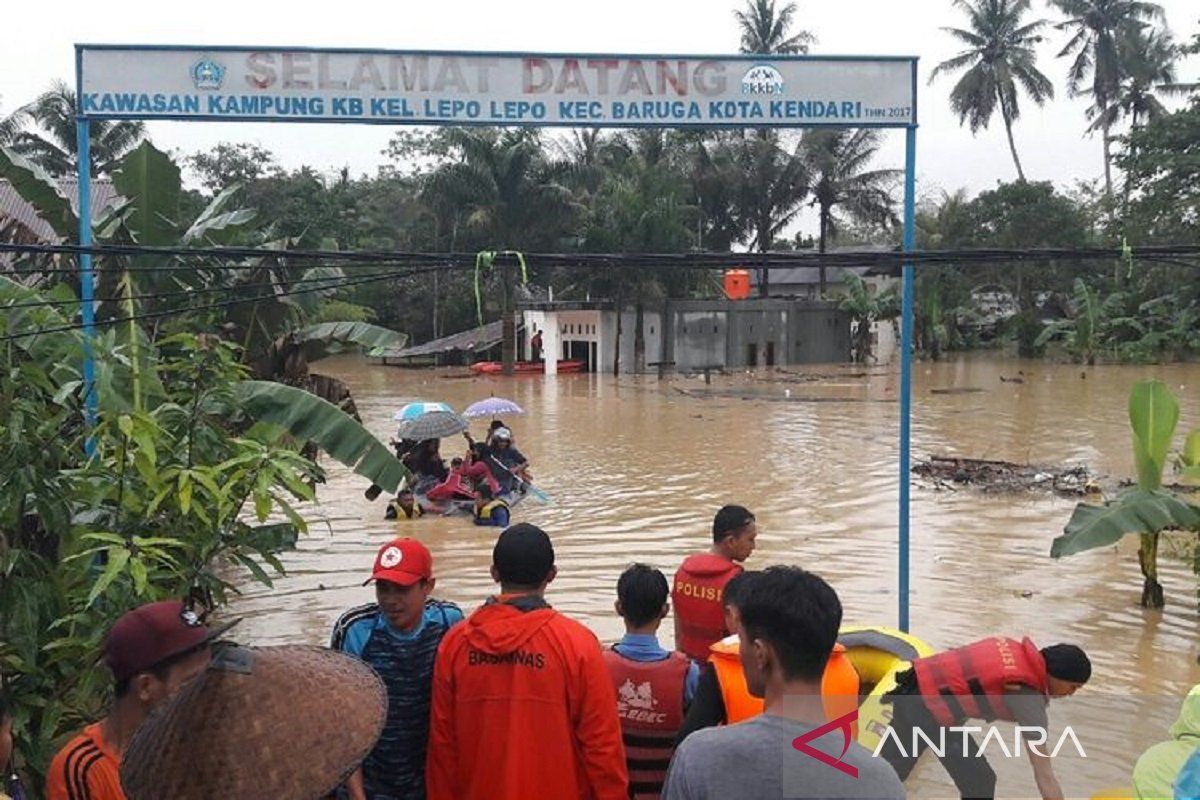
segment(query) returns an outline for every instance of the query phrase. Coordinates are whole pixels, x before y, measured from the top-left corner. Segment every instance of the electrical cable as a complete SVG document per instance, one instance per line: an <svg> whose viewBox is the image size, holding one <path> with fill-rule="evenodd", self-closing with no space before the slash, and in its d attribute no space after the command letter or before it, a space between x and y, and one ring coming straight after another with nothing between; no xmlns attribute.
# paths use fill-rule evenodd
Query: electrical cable
<svg viewBox="0 0 1200 800"><path fill-rule="evenodd" d="M334 287L302 288L247 298L242 298L169 311L148 312L113 318L95 322L94 327L117 324L148 319L152 319L184 313L224 308L287 296L325 290L329 288L341 288L372 283L392 278L392 274L346 280ZM79 324L69 324L0 336L0 343L44 334L83 330L86 326Z"/></svg>

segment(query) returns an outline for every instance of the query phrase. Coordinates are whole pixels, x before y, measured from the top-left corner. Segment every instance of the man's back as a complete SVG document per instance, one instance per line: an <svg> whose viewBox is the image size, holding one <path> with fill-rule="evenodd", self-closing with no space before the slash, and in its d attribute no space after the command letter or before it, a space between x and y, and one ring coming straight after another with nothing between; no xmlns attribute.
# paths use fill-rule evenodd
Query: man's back
<svg viewBox="0 0 1200 800"><path fill-rule="evenodd" d="M773 800L787 798L868 798L880 800L905 797L904 787L889 764L855 742L839 760L858 770L854 777L792 747L793 740L813 730L815 726L766 713L740 724L702 730L690 735L677 749L669 770L663 800ZM841 751L843 732L837 730L807 743L836 759Z"/></svg>
<svg viewBox="0 0 1200 800"><path fill-rule="evenodd" d="M119 780L120 759L104 739L101 723L94 723L69 742L54 758L47 776L47 800L126 800Z"/></svg>
<svg viewBox="0 0 1200 800"><path fill-rule="evenodd" d="M435 671L427 782L429 800L468 800L503 797L595 798L599 800L624 800L628 793L616 700L597 638L583 626L557 613L537 596L528 595L501 602L490 602L448 633L440 648Z"/></svg>

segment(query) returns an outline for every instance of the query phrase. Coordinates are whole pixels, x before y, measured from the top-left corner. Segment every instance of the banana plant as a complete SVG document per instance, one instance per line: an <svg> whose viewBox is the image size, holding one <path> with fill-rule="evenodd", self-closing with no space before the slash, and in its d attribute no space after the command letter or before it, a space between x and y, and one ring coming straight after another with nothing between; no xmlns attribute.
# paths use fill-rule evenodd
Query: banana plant
<svg viewBox="0 0 1200 800"><path fill-rule="evenodd" d="M221 335L237 342L253 377L280 384L277 394L319 415L326 423L325 436L307 439L339 459L376 484L394 491L402 472L365 443L375 438L363 429L348 387L337 378L309 373L308 362L355 345L367 349L404 346L407 335L362 322L335 322L306 325L317 295L333 295L341 269L328 266L295 266L288 263L288 240L265 242L267 232L254 228L256 212L236 206L237 186L219 193L190 225L179 220L182 192L180 171L167 154L145 141L122 158L112 179L122 199L94 225L96 242L156 246L206 246L248 244L280 251L238 265L252 269L231 270L216 268L208 261L174 256L104 256L100 265L97 295L118 300L98 303L99 318L130 318L149 311L161 316L146 330L131 321L103 335L115 335L131 366L127 380L131 390L110 395L122 410L137 410L155 399L146 395L154 388L153 343L165 329L193 330L219 327ZM55 181L41 168L8 149L0 148L0 172L64 240L74 238L79 220ZM260 301L211 312L189 311L189 290L213 293L225 289L232 298L247 293L263 296ZM283 413L281 403L267 401L272 392L261 386L247 397L266 413L281 417L262 420L284 425L295 436L301 429L316 434L295 415ZM286 389L297 386L328 402L313 405ZM326 290L292 295L287 290L312 283ZM348 427L326 413L326 405L346 412Z"/></svg>
<svg viewBox="0 0 1200 800"><path fill-rule="evenodd" d="M1126 535L1137 535L1139 539L1139 564L1144 578L1141 606L1160 609L1164 604L1163 588L1159 582L1157 558L1160 535L1167 530L1181 530L1200 533L1200 508L1190 496L1174 492L1163 487L1163 474L1179 415L1178 401L1168 387L1159 380L1135 383L1130 395L1129 412L1137 474L1136 483L1102 505L1078 503L1064 530L1052 543L1050 556L1057 558L1115 544ZM1188 436L1181 459L1188 459L1185 475L1200 478L1200 471L1190 461L1200 459L1200 430ZM1200 558L1193 562L1200 583ZM1199 582L1197 599L1200 604L1200 586Z"/></svg>

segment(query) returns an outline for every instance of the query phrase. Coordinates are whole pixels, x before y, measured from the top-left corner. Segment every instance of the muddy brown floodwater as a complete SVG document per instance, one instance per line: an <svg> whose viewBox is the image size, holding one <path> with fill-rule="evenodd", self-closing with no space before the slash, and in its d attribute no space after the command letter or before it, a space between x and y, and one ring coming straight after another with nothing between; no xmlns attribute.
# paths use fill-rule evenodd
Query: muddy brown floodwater
<svg viewBox="0 0 1200 800"><path fill-rule="evenodd" d="M703 379L581 375L465 378L465 369L405 370L346 357L320 363L320 369L348 381L366 425L386 442L396 408L411 399L443 400L459 408L492 394L517 400L529 413L509 420L538 482L554 503L523 502L513 516L543 526L555 541L559 574L548 594L555 607L589 624L605 642L617 639L622 629L612 610L616 577L632 561L649 562L671 575L686 554L707 547L712 514L722 503L739 502L757 513L761 534L749 567L789 562L818 572L839 590L848 623L896 625L898 373L895 367L795 367ZM1074 501L1041 494L1002 496L913 485L911 632L942 648L992 634L1028 635L1040 644L1072 640L1087 649L1096 667L1092 683L1074 699L1054 702L1051 724L1072 724L1088 756L1059 763L1058 773L1069 796L1085 796L1103 787L1126 784L1136 753L1164 737L1184 693L1200 679L1191 569L1181 557L1164 554L1161 567L1168 605L1162 613L1142 610L1134 545L1055 560L1048 558L1050 543L1069 518ZM1125 405L1132 381L1158 376L1174 389L1184 405L1180 432L1200 425L1200 365L1092 368L976 357L914 367L913 459L937 453L1022 462L1086 465L1112 477L1132 474L1132 457ZM326 643L331 624L343 609L373 598L362 585L379 544L398 534L419 536L434 552L438 595L472 609L494 588L487 573L494 530L476 528L465 518L429 518L401 523L383 521L384 500L366 501L363 480L326 459L329 477L309 515L312 531L285 560L290 575L271 589L247 584L232 611L245 617L239 638L255 644ZM1024 759L992 758L1004 797L1038 795ZM907 783L911 796L953 796L952 786L928 756ZM1154 711L1130 698L1157 695ZM450 439L442 448L447 459L461 442ZM932 393L945 387L983 391Z"/></svg>

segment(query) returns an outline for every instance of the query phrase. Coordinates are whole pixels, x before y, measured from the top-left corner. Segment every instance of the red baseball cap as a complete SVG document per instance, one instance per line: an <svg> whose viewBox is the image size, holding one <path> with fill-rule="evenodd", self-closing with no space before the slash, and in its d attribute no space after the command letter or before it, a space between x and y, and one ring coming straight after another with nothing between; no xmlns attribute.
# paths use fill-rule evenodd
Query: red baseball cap
<svg viewBox="0 0 1200 800"><path fill-rule="evenodd" d="M432 578L432 557L430 551L420 542L411 538L397 538L382 546L378 552L371 576L363 585L375 580L382 580L405 586L410 586L420 581Z"/></svg>
<svg viewBox="0 0 1200 800"><path fill-rule="evenodd" d="M111 628L105 640L104 658L118 683L127 680L139 673L147 671L173 657L189 651L217 638L241 620L237 620L215 627L207 627L197 614L178 600L167 600L143 605L122 615Z"/></svg>

